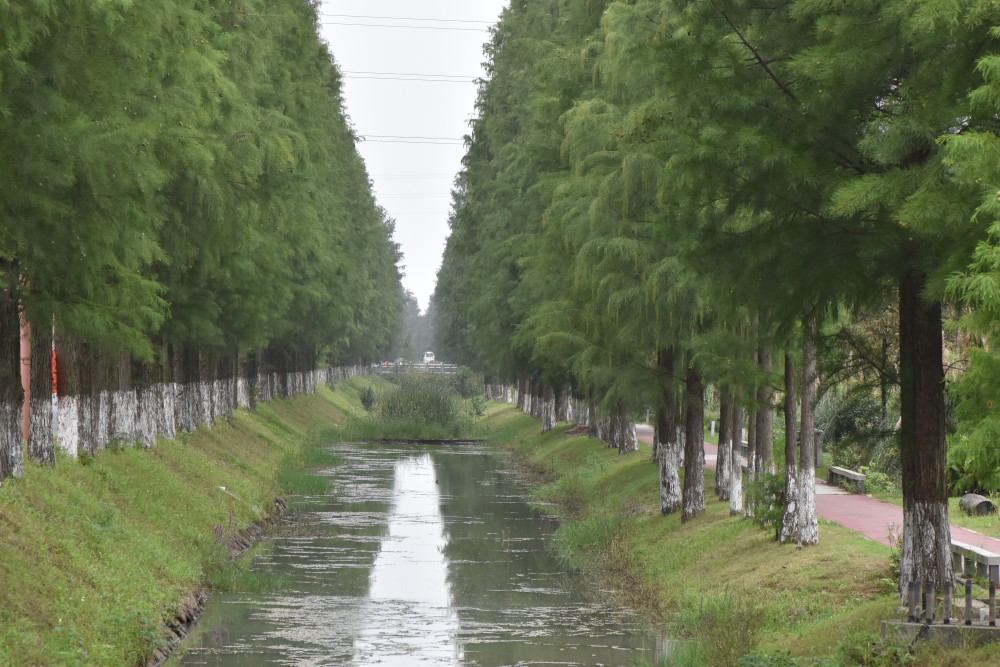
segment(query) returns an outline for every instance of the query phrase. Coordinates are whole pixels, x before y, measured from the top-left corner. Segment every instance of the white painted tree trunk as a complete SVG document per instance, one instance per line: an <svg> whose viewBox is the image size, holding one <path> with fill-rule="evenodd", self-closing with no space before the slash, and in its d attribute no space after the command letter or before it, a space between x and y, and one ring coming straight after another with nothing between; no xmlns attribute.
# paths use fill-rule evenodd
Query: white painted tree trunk
<svg viewBox="0 0 1000 667"><path fill-rule="evenodd" d="M796 465L786 466L785 493L785 504L779 538L780 543L798 542L798 537L801 532L799 521L799 488ZM815 486L812 492L815 496Z"/></svg>
<svg viewBox="0 0 1000 667"><path fill-rule="evenodd" d="M111 436L112 420L112 396L110 392L103 390L99 393L98 403L96 429L94 434L95 438L93 445L94 451L99 451L105 449Z"/></svg>
<svg viewBox="0 0 1000 667"><path fill-rule="evenodd" d="M112 439L120 446L131 445L136 442L137 424L137 400L135 392L131 390L120 390L112 393L111 434Z"/></svg>
<svg viewBox="0 0 1000 667"><path fill-rule="evenodd" d="M159 387L155 385L142 388L138 392L138 419L137 440L147 449L155 446L159 433L158 420L158 412L162 411L162 404Z"/></svg>
<svg viewBox="0 0 1000 667"><path fill-rule="evenodd" d="M36 453L43 452L49 452L45 459L51 458L53 445L52 420L52 406L50 394L46 394L42 397L31 397L29 414L31 447L29 451Z"/></svg>
<svg viewBox="0 0 1000 667"><path fill-rule="evenodd" d="M716 471L718 480L717 486L719 491L720 500L724 501L728 500L731 486L729 478L731 474L731 458L733 455L733 445L732 438L727 435L725 440L719 442Z"/></svg>
<svg viewBox="0 0 1000 667"><path fill-rule="evenodd" d="M815 495L815 469L812 463L800 463L798 497L798 512L799 534L797 541L798 545L813 545L819 543L818 520Z"/></svg>
<svg viewBox="0 0 1000 667"><path fill-rule="evenodd" d="M176 437L177 433L176 410L176 400L178 389L177 383L161 383L156 385L158 394L162 405L162 412L157 421L157 431L159 436L168 439L172 439Z"/></svg>
<svg viewBox="0 0 1000 667"><path fill-rule="evenodd" d="M25 475L24 450L21 428L22 407L20 402L0 403L0 449L0 454L6 457L11 474L15 478L21 478Z"/></svg>
<svg viewBox="0 0 1000 667"><path fill-rule="evenodd" d="M936 588L940 590L944 581L952 581L954 577L952 558L950 548L951 543L948 505L944 503L912 501L904 510L904 523L900 551L900 591L906 591L906 583L913 580L922 582L933 580L936 584Z"/></svg>
<svg viewBox="0 0 1000 667"><path fill-rule="evenodd" d="M245 409L249 409L251 405L250 400L250 389L248 380L241 375L237 380L236 395L238 408Z"/></svg>
<svg viewBox="0 0 1000 667"><path fill-rule="evenodd" d="M79 398L75 396L60 396L58 402L56 443L66 456L74 460L78 458L80 417L79 410Z"/></svg>
<svg viewBox="0 0 1000 667"><path fill-rule="evenodd" d="M817 385L816 324L814 316L810 315L804 320L801 413L800 421L801 431L799 436L800 442L798 504L799 535L797 541L799 545L810 545L819 543L818 521L815 497L815 447L814 408Z"/></svg>
<svg viewBox="0 0 1000 667"><path fill-rule="evenodd" d="M679 474L682 449L676 433L670 433L658 434L657 453L659 469L660 494L661 514L667 515L680 509L682 498L682 489Z"/></svg>
<svg viewBox="0 0 1000 667"><path fill-rule="evenodd" d="M541 402L542 433L546 433L552 430L556 427L557 420L556 409L556 398L554 393L551 388L546 387L543 399Z"/></svg>
<svg viewBox="0 0 1000 667"><path fill-rule="evenodd" d="M732 436L732 451L729 461L730 466L729 475L729 492L730 514L735 515L742 514L744 508L743 493L742 442L742 409L734 405L731 415L731 421L730 432Z"/></svg>

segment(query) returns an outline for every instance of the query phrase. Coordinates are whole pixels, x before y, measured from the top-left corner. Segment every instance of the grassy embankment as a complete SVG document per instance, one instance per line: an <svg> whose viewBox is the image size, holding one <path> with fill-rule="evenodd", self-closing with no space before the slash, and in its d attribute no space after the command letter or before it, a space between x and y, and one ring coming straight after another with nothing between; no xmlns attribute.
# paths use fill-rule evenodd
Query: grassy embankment
<svg viewBox="0 0 1000 667"><path fill-rule="evenodd" d="M360 378L341 385L335 393L322 386L316 395L274 401L251 412L239 411L230 419L159 444L148 451L127 447L74 461L60 460L55 467L30 466L24 479L6 481L0 489L0 665L96 664L123 665L143 663L161 641L163 622L175 615L193 590L232 589L255 585L245 563L233 565L227 542L237 531L274 513L274 498L293 493L315 492L326 482L303 469L329 461L321 448L329 426L360 410L359 390L379 381Z"/></svg>
<svg viewBox="0 0 1000 667"><path fill-rule="evenodd" d="M629 603L650 618L668 625L672 636L691 640L678 646L670 661L672 665L782 665L1000 665L1000 647L950 652L935 646L917 645L911 655L905 646L881 642L877 635L879 620L896 617L895 580L890 568L890 549L821 519L819 545L802 549L775 543L772 533L749 521L729 516L728 504L714 500L712 471L706 472L707 511L684 525L678 515L663 517L659 512L657 469L645 444L638 453L618 457L617 452L586 436L566 436L564 427L540 436L538 420L522 416L514 407L490 404L489 416L499 441L538 476L537 502L554 504L563 521L554 547L568 562L602 573Z"/></svg>

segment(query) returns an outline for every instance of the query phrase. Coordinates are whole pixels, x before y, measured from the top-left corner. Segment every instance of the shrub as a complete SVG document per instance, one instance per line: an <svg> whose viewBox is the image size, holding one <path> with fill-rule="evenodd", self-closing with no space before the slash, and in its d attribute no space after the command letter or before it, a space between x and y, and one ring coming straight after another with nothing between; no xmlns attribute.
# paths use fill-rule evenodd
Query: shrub
<svg viewBox="0 0 1000 667"><path fill-rule="evenodd" d="M359 400L366 411L371 412L377 401L377 395L373 387L366 386L361 388L359 395Z"/></svg>
<svg viewBox="0 0 1000 667"><path fill-rule="evenodd" d="M822 399L816 409L816 423L824 448L832 455L833 464L857 471L864 465L881 472L895 474L899 469L899 459L898 444L894 435L895 416L885 414L879 401L863 391L830 391Z"/></svg>
<svg viewBox="0 0 1000 667"><path fill-rule="evenodd" d="M738 660L753 650L763 629L766 619L763 608L748 595L739 595L726 591L720 594L700 597L696 604L691 604L678 615L678 629L692 637L704 664L713 665L736 665Z"/></svg>
<svg viewBox="0 0 1000 667"><path fill-rule="evenodd" d="M747 487L746 498L747 506L751 508L753 519L764 528L774 528L776 540L781 528L785 502L785 476L781 474L766 474L762 477L751 481Z"/></svg>

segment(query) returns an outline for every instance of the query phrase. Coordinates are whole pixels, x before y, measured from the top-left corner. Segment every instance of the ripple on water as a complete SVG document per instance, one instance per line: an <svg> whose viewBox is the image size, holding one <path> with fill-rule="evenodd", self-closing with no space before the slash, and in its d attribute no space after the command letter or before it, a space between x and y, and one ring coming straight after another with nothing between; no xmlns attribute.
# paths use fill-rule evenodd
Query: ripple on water
<svg viewBox="0 0 1000 667"><path fill-rule="evenodd" d="M594 597L579 577L562 571L545 546L556 523L532 511L521 499L522 483L485 450L436 448L432 451L339 444L333 448L344 464L323 472L333 477L332 494L295 499L288 522L256 560L254 569L281 577L286 586L280 594L226 595L212 601L181 662L188 664L239 665L618 665L655 657L654 642L640 631L637 619L610 603L607 596Z"/></svg>

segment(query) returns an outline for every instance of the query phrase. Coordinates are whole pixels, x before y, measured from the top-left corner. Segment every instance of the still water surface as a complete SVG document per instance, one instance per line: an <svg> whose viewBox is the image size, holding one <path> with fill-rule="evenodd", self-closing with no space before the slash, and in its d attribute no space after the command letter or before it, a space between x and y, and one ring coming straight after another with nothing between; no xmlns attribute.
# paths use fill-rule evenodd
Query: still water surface
<svg viewBox="0 0 1000 667"><path fill-rule="evenodd" d="M257 558L253 569L286 582L278 593L233 594L214 597L175 665L382 665L386 666L615 665L652 664L660 657L656 641L642 630L639 620L613 603L609 596L588 587L579 575L565 572L545 548L556 526L555 520L538 514L523 502L524 485L489 450L465 446L421 449L340 443L333 448L344 463L321 473L333 477L332 494L296 499L281 530Z"/></svg>

